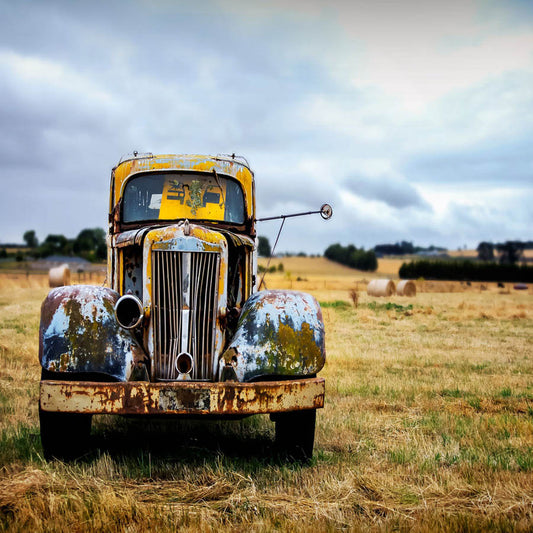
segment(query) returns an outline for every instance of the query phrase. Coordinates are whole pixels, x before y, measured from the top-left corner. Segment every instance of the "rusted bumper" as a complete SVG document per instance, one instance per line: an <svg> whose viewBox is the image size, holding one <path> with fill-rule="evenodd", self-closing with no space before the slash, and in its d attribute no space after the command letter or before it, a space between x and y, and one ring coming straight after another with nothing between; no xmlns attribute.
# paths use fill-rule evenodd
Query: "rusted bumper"
<svg viewBox="0 0 533 533"><path fill-rule="evenodd" d="M325 378L306 378L293 380L249 383L229 382L188 382L184 381L167 383L125 382L110 383L70 381L40 381L40 406L43 411L106 414L143 414L150 415L181 414L246 415L320 408L324 406Z"/></svg>

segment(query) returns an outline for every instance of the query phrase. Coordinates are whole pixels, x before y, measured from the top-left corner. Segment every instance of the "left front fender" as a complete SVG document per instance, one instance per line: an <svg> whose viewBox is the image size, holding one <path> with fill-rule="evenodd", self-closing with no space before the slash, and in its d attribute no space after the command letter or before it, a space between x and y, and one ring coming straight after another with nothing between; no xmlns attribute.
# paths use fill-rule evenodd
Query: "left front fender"
<svg viewBox="0 0 533 533"><path fill-rule="evenodd" d="M43 369L56 372L98 373L105 374L121 381L128 380L136 363L145 360L144 351L132 334L119 326L114 313L114 306L120 294L108 288L94 286L74 285L52 289L42 305L39 339L39 359Z"/></svg>

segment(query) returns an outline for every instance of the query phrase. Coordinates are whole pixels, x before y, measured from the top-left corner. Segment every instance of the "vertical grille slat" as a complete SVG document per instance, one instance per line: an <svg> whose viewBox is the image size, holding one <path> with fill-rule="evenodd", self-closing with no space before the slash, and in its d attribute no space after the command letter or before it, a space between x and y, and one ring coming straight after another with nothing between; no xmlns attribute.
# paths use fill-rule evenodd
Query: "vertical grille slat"
<svg viewBox="0 0 533 533"><path fill-rule="evenodd" d="M213 380L213 358L217 301L219 254L212 252L179 252L163 250L152 250L152 293L154 344L154 367L156 380L176 380L178 375L175 365L176 356L184 350L193 355L194 365L191 377L198 380Z"/></svg>

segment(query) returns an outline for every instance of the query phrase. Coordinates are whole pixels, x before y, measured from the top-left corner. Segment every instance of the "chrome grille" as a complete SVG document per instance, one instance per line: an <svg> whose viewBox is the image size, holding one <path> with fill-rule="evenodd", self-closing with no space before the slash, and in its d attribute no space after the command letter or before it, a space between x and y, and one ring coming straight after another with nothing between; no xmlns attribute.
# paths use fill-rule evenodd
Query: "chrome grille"
<svg viewBox="0 0 533 533"><path fill-rule="evenodd" d="M189 352L192 356L195 364L190 378L200 380L211 380L213 376L213 359L215 331L219 262L219 254L212 252L178 252L163 250L152 250L152 310L154 334L154 350L155 378L162 380L174 380L179 376L175 366L176 357L182 352Z"/></svg>

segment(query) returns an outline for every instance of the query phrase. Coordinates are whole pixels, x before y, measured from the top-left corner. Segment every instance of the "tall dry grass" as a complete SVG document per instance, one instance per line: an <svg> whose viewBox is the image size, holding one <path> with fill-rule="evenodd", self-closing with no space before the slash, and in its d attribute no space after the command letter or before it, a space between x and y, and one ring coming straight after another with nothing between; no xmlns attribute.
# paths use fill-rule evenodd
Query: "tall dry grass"
<svg viewBox="0 0 533 533"><path fill-rule="evenodd" d="M43 461L38 434L37 407L37 334L40 303L48 289L0 287L0 531L144 531L148 530L191 531L334 531L401 530L426 531L530 531L533 527L533 302L531 293L471 289L460 292L421 292L414 298L370 298L361 286L355 308L348 290L355 289L351 275L324 273L293 269L315 286L310 289L322 303L327 335L328 362L322 374L327 380L326 406L318 415L315 455L310 467L282 463L270 451L274 429L266 416L232 422L156 421L95 417L92 452L75 464ZM270 281L291 282L282 273Z"/></svg>

